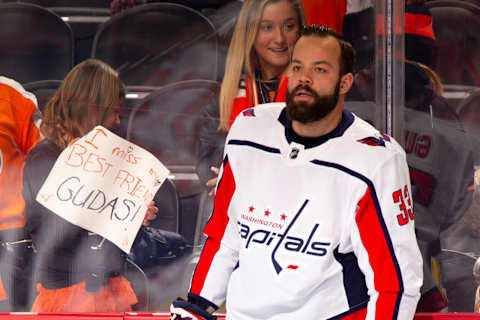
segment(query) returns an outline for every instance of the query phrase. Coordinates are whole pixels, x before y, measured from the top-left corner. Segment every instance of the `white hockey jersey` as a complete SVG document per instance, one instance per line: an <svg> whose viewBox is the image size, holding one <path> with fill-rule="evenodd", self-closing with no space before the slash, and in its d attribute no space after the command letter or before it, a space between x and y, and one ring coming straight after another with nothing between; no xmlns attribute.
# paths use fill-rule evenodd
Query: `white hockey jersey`
<svg viewBox="0 0 480 320"><path fill-rule="evenodd" d="M274 103L247 110L238 116L227 137L224 159L218 182L213 214L204 231L208 238L193 277L189 294L206 300L218 306L226 300L227 319L243 320L265 319L413 319L422 280L422 260L415 238L409 176L404 152L396 141L378 131L348 111L344 111L341 124L329 135L299 143L286 117L283 103Z"/></svg>

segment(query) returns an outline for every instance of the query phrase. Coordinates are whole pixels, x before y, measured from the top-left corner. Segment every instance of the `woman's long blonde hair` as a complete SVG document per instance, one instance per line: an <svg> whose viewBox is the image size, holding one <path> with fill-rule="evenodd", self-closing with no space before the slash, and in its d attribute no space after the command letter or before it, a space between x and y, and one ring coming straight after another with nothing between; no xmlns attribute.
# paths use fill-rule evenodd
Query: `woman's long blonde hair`
<svg viewBox="0 0 480 320"><path fill-rule="evenodd" d="M254 43L265 6L269 4L278 2L282 0L245 0L239 14L227 55L226 62L225 72L220 91L220 119L219 130L228 131L230 116L232 109L234 100L237 95L239 83L244 72L249 78L254 79L253 61L254 51ZM302 4L300 0L289 0L293 8L297 11L299 26L304 25L306 21L305 15Z"/></svg>
<svg viewBox="0 0 480 320"><path fill-rule="evenodd" d="M67 147L74 138L83 136L97 125L101 125L112 111L116 107L122 102L125 96L125 87L119 78L118 73L102 61L94 59L89 59L77 65L69 72L56 92L46 105L45 110L40 129L45 138L51 141L63 149Z"/></svg>

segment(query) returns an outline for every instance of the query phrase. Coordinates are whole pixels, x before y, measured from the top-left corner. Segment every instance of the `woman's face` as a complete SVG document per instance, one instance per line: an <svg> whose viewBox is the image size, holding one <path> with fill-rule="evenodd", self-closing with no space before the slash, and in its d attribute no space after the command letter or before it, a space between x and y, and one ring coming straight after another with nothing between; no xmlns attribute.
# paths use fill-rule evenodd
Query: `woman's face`
<svg viewBox="0 0 480 320"><path fill-rule="evenodd" d="M293 45L297 39L299 26L298 16L296 11L291 5L289 0L282 0L277 2L266 5L264 9L255 40L254 46L264 79L270 79L282 73L289 64Z"/></svg>
<svg viewBox="0 0 480 320"><path fill-rule="evenodd" d="M103 120L102 126L112 131L114 131L118 129L120 125L120 106L114 106L106 116L104 122Z"/></svg>

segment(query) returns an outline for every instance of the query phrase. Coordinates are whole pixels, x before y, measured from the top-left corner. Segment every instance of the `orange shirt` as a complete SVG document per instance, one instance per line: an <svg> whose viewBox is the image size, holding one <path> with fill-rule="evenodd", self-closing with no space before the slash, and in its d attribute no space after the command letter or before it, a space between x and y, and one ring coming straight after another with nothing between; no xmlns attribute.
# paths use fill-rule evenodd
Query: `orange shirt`
<svg viewBox="0 0 480 320"><path fill-rule="evenodd" d="M246 74L240 82L240 87L237 96L234 101L230 117L229 128L239 113L245 110L253 107L260 104L258 89L254 79L250 79ZM286 102L286 95L288 84L288 79L284 74L280 75L278 87L277 91L276 96L269 96L272 102Z"/></svg>
<svg viewBox="0 0 480 320"><path fill-rule="evenodd" d="M24 212L24 201L22 195L22 172L24 164L24 158L30 149L40 140L38 126L34 123L35 119L40 120L40 114L38 110L36 98L33 94L28 92L16 81L0 76L0 193L0 231L7 229L24 227L26 220Z"/></svg>
<svg viewBox="0 0 480 320"><path fill-rule="evenodd" d="M301 0L304 7L307 20L309 25L313 24L322 25L329 28L333 29L339 33L342 33L343 28L343 20L346 10L346 0Z"/></svg>

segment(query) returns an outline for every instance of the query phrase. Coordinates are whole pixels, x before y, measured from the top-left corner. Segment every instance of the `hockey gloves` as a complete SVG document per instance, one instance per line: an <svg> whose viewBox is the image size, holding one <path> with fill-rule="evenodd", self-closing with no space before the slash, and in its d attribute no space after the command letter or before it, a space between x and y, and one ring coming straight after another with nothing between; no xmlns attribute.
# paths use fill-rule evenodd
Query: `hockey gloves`
<svg viewBox="0 0 480 320"><path fill-rule="evenodd" d="M200 307L192 303L179 299L175 300L170 306L171 320L217 320L217 317L211 314Z"/></svg>

